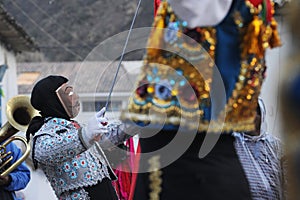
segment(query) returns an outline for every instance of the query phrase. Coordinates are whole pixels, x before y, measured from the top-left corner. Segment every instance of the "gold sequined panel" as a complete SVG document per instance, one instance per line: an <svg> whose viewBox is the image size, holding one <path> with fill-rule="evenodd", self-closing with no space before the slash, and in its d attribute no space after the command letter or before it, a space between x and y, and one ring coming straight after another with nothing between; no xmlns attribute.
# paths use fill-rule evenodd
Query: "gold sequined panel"
<svg viewBox="0 0 300 200"><path fill-rule="evenodd" d="M135 92L130 99L128 110L131 113L130 118L135 121L146 121L150 120L147 116L150 110L155 117L151 122L161 123L166 121L166 123L179 124L182 117L186 120L186 125L193 122L194 118L202 118L203 110L199 106L200 101L202 107L206 107L210 105L210 86L214 61L213 59L216 41L215 29L211 28L189 30L185 27L184 22L179 21L165 1L163 2L159 9L157 17L155 18L154 27L148 41L147 53L144 60L144 65L138 78ZM197 36L197 38L191 38L188 34ZM198 43L206 43L205 48ZM166 18L170 20L166 23Z"/></svg>
<svg viewBox="0 0 300 200"><path fill-rule="evenodd" d="M274 47L280 44L278 34L273 20L269 23L264 22L260 14L261 10L261 6L255 7L247 0L246 3L249 7L254 17L250 25L244 27L243 20L239 12L235 12L233 16L237 26L239 27L241 38L244 41L241 47L241 62L240 73L234 89L225 107L220 116L225 116L225 124L221 117L215 121L209 122L205 116L205 109L210 108L210 86L212 82L212 75L215 64L214 65L216 42L216 29L213 27L188 29L184 21L179 20L165 1L161 3L154 22L154 27L150 35L147 46L147 52L145 56L143 66L136 85L136 89L130 98L129 103L128 110L122 112L121 117L124 120L130 120L148 123L151 117L151 123L181 125L201 131L207 131L208 125L218 127L218 124L224 123L223 131L245 131L254 129L254 120L256 113L257 99L260 93L261 86L263 82L266 68L264 60L265 49L269 47Z"/></svg>
<svg viewBox="0 0 300 200"><path fill-rule="evenodd" d="M255 57L250 64L250 66L247 62L243 62L241 66L241 72L238 79L236 86L226 106L226 123L231 124L237 124L241 126L240 128L242 129L247 127L247 129L254 129L254 121L256 114L257 100L260 93L261 86L264 79L264 73L266 68L264 63L257 63L257 59Z"/></svg>
<svg viewBox="0 0 300 200"><path fill-rule="evenodd" d="M246 4L253 16L253 19L249 25L244 27L243 24L243 20L238 12L234 13L234 18L237 25L240 29L240 33L243 41L241 47L241 59L242 57L240 74L234 90L228 102L225 110L226 114L226 124L237 124L239 127L232 127L232 130L247 130L255 128L254 123L258 98L265 76L266 69L265 62L265 50L270 47L276 47L281 44L277 30L277 25L275 20L273 19L268 23L261 15L262 9L262 5L254 7L249 0L247 0ZM230 127L226 128L230 130Z"/></svg>

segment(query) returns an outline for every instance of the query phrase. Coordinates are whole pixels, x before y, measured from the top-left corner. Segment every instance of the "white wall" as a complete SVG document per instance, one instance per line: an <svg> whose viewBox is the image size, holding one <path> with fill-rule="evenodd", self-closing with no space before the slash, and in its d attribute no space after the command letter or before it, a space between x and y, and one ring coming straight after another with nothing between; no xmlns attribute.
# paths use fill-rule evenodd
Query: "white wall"
<svg viewBox="0 0 300 200"><path fill-rule="evenodd" d="M57 199L46 177L42 171L38 169L39 170L32 170L31 168L31 179L29 183L25 189L20 191L21 192L25 195L25 199L28 200L57 200Z"/></svg>
<svg viewBox="0 0 300 200"><path fill-rule="evenodd" d="M279 92L279 86L284 74L285 66L287 65L288 55L290 55L292 44L290 33L286 25L287 23L285 17L281 17L277 19L279 26L279 33L281 37L282 43L281 47L270 50L267 51L266 63L268 68L267 69L267 76L263 85L261 93L262 98L265 102L267 113L268 131L281 139L283 134L282 130L281 117L279 107L280 103Z"/></svg>
<svg viewBox="0 0 300 200"><path fill-rule="evenodd" d="M17 90L17 86L16 67L16 61L15 54L12 52L8 52L4 46L0 45L0 65L5 64L9 67L6 71L2 81L2 88L4 93L4 97L0 97L2 101L1 115L2 117L2 124L6 123L6 118L5 109L7 101L18 93Z"/></svg>

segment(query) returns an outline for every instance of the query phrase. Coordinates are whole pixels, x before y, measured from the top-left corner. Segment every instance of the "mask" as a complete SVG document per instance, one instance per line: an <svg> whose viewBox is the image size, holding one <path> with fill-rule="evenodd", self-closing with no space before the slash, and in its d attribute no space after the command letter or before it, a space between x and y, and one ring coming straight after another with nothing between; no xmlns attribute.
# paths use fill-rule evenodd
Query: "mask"
<svg viewBox="0 0 300 200"><path fill-rule="evenodd" d="M80 110L80 107L79 96L74 92L73 87L65 83L59 87L56 91L56 93L60 101L66 112L70 118L75 118L78 114Z"/></svg>

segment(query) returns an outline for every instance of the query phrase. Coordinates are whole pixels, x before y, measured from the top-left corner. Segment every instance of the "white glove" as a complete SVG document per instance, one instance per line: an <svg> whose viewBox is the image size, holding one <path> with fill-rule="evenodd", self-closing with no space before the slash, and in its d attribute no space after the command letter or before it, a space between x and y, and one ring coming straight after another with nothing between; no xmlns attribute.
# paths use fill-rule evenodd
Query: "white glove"
<svg viewBox="0 0 300 200"><path fill-rule="evenodd" d="M108 123L108 120L105 116L104 118L105 111L106 113L106 108L104 107L98 112L97 112L95 116L97 121L104 127L106 127Z"/></svg>
<svg viewBox="0 0 300 200"><path fill-rule="evenodd" d="M87 124L87 125L82 128L82 135L81 139L85 146L88 148L92 145L95 140L100 140L101 136L104 134L108 133L108 127L107 129L108 119L104 117L104 114L106 110L105 107L104 107L92 117L89 120Z"/></svg>

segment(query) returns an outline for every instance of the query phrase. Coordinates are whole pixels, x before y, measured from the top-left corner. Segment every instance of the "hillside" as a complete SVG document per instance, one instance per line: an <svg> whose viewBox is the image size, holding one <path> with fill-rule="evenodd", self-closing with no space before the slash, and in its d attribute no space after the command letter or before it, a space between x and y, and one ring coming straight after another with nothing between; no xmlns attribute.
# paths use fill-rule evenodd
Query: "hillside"
<svg viewBox="0 0 300 200"><path fill-rule="evenodd" d="M128 30L132 21L137 6L138 0L74 0L70 1L64 0L49 0L45 1L33 0L0 0L4 7L27 32L33 38L40 48L42 55L35 55L25 54L18 57L19 61L45 60L48 61L77 61L84 60L89 53L100 43L110 37L123 31ZM153 18L153 0L142 1L134 28L145 27L151 26ZM125 57L130 60L140 59L142 55L142 50Z"/></svg>

